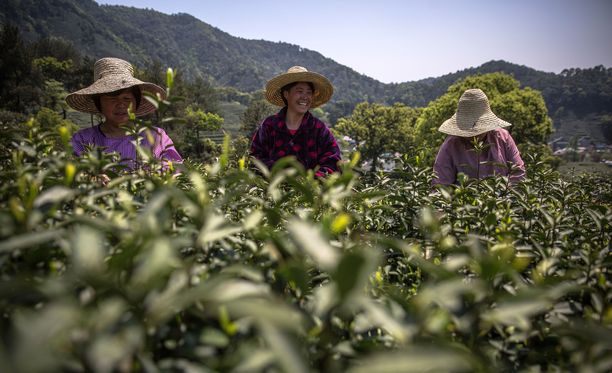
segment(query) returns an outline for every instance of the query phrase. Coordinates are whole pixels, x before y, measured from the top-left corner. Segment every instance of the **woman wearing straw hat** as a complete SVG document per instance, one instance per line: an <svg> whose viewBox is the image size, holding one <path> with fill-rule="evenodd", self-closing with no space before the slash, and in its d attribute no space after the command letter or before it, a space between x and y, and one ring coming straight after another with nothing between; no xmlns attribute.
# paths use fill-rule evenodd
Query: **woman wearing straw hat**
<svg viewBox="0 0 612 373"><path fill-rule="evenodd" d="M262 162L269 168L279 159L288 156L295 156L300 163L307 169L315 169L318 177L338 171L338 163L341 159L341 153L336 141L326 124L311 114L309 109L318 107L328 101L333 93L333 87L329 80L323 76L299 66L293 66L285 73L279 75L266 82L266 99L271 103L282 108L278 113L265 119L254 134L251 149L251 154Z"/></svg>
<svg viewBox="0 0 612 373"><path fill-rule="evenodd" d="M511 182L515 183L525 177L525 167L515 143L509 132L504 128L510 126L511 124L498 118L491 110L488 98L481 89L468 89L460 96L456 113L439 127L439 131L449 135L441 146L434 164L435 177L433 184L452 184L457 182L457 174L461 172L472 178L477 178L499 174L509 177ZM485 144L480 153L473 148L475 140ZM505 167L511 163L512 167Z"/></svg>
<svg viewBox="0 0 612 373"><path fill-rule="evenodd" d="M66 98L68 105L78 111L93 114L98 114L104 116L104 121L99 125L83 129L74 134L72 138L72 144L75 154L79 156L85 152L87 147L103 147L105 152L116 152L120 154L123 163L130 169L134 168L137 155L133 137L127 135L123 126L129 122L128 107L132 108L136 116L142 116L154 112L155 108L152 103L142 98L142 91L148 91L165 99L165 93L164 89L154 84L137 80L133 75L133 67L129 62L116 58L102 58L94 63L94 83L85 88L70 94ZM141 146L149 149L155 158L163 160L165 166L167 161L182 163L182 158L175 148L172 141L162 128L153 127L152 136L144 135L141 139Z"/></svg>

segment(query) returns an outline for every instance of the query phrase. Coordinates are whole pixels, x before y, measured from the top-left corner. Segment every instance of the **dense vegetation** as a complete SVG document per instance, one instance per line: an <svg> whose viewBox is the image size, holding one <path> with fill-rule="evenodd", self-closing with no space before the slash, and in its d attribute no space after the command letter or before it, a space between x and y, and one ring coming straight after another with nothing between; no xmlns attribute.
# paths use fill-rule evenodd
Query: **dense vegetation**
<svg viewBox="0 0 612 373"><path fill-rule="evenodd" d="M539 92L529 89L520 89L520 83L509 75L494 73L467 77L450 86L447 92L423 109L397 104L389 106L364 102L358 105L350 116L340 118L334 129L338 138L349 136L359 144L358 151L376 167L381 154L403 153L419 148L430 163L443 137L436 129L440 122L452 115L462 91L476 86L488 92L494 109L506 120L514 124L511 130L519 143L525 146L544 144L551 131L551 122L543 99ZM54 111L81 127L91 125L96 122L93 117L69 111L64 100L66 94L89 84L93 61L81 55L71 44L56 38L47 38L32 42L22 40L18 28L5 24L0 33L0 49L5 50L0 70L0 122L9 128L26 119L24 115L46 113L48 123ZM233 147L235 151L245 153L251 136L263 118L279 109L267 103L260 91L250 94L242 94L230 88L218 89L201 79L188 81L177 75L173 89L174 101L165 115L183 120L163 121L154 117L155 125L162 126L169 132L183 155L195 161L206 162L219 155L220 147L209 137L210 133L224 129L234 135ZM240 127L226 125L220 105L221 100L239 101L246 108L237 119L240 123ZM157 62L136 70L136 76L163 86L165 75L161 63ZM326 121L334 114L318 108L313 110L314 115Z"/></svg>
<svg viewBox="0 0 612 373"><path fill-rule="evenodd" d="M529 87L542 93L556 130L555 137L564 136L568 141L575 136L591 135L595 141L611 143L612 139L612 69L601 66L585 69L568 68L559 74L547 73L503 61L491 61L481 65L439 77L395 84L384 84L347 68L316 52L292 44L236 38L187 14L166 15L152 10L118 6L100 6L92 0L2 0L0 11L0 22L16 24L29 42L51 37L63 38L71 43L85 56L95 59L108 56L124 58L141 67L148 67L162 60L163 66L172 66L183 73L186 82L198 78L215 86L224 86L250 93L262 89L268 79L294 65L301 65L328 76L336 88L332 102L324 107L333 126L339 118L350 115L357 104L364 101L388 105L400 103L410 107L424 107L445 93L450 85L469 76L499 72L511 75L520 82L522 88Z"/></svg>
<svg viewBox="0 0 612 373"><path fill-rule="evenodd" d="M181 174L163 171L144 152L140 171L125 175L115 158L95 150L81 158L74 158L69 143L71 124L47 113L15 126L2 140L0 203L0 371L23 372L201 371L502 372L610 372L612 312L611 263L612 180L593 174L564 179L537 158L528 157L528 179L512 187L504 177L461 181L457 186L431 190L432 169L417 156L406 153L393 173L358 173L359 153L343 165L343 172L320 180L287 158L268 171L231 152L227 143L217 163L188 163ZM171 113L170 102L160 104L161 114ZM112 177L105 186L97 176L102 172Z"/></svg>

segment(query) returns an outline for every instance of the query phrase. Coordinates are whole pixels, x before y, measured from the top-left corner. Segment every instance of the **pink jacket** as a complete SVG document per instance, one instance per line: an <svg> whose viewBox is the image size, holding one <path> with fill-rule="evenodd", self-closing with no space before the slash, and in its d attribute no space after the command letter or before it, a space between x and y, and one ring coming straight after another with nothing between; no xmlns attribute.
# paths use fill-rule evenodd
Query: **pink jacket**
<svg viewBox="0 0 612 373"><path fill-rule="evenodd" d="M490 144L490 147L482 152L479 158L477 153L473 150L468 138L449 135L440 148L434 164L434 170L437 176L433 181L433 184L451 184L456 183L457 174L461 172L472 178L491 176L497 174L508 176L508 169L500 165L511 161L518 169L510 177L511 182L517 182L525 177L525 167L515 143L509 132L502 127L488 132L484 142ZM480 168L477 167L480 160Z"/></svg>

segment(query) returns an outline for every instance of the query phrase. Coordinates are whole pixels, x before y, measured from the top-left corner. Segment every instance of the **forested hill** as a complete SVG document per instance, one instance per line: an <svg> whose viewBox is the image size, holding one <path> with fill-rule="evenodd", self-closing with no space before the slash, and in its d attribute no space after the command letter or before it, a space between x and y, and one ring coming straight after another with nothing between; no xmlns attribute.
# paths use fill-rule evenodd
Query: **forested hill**
<svg viewBox="0 0 612 373"><path fill-rule="evenodd" d="M338 87L336 99L346 100L352 102L361 101L366 94L379 98L384 93L384 84L339 64L317 52L286 43L237 38L187 14L168 15L149 9L139 9L131 7L99 5L92 0L0 0L3 4L0 16L0 21L17 24L26 39L32 40L48 36L59 36L71 42L84 54L97 58L105 56L121 57L141 66L156 60L185 72L187 77L197 77L210 78L214 84L234 87L243 91L251 91L262 89L266 80L294 65L302 65L333 78L334 84Z"/></svg>
<svg viewBox="0 0 612 373"><path fill-rule="evenodd" d="M407 103L412 106L425 106L431 101L445 93L449 86L458 80L471 75L502 72L512 75L525 87L530 87L541 92L547 105L549 113L553 120L555 131L554 138L563 137L567 140L573 137L590 136L594 141L612 143L612 69L601 66L586 69L570 68L564 70L559 74L543 72L521 65L514 64L504 61L489 61L480 66L466 69L439 77L392 85L386 91L385 99L388 103L399 102Z"/></svg>
<svg viewBox="0 0 612 373"><path fill-rule="evenodd" d="M201 77L218 86L228 86L246 92L262 89L268 79L294 65L301 65L328 76L334 84L336 90L331 104L326 105L332 119L350 113L357 102L374 101L389 104L400 102L412 107L422 107L443 94L453 82L470 75L493 72L503 72L513 75L524 86L529 86L542 92L555 125L556 134L567 137L588 134L603 142L605 136L610 143L612 138L612 69L599 66L588 69L568 69L559 74L547 73L504 61L490 61L481 65L442 76L395 84L385 84L335 62L317 52L286 43L237 38L187 14L168 15L149 9L139 9L131 7L100 5L92 0L0 0L0 22L15 24L19 29L23 37L31 41L50 36L63 38L71 43L83 54L95 59L106 56L122 57L142 67L156 63L177 68L188 78Z"/></svg>
<svg viewBox="0 0 612 373"><path fill-rule="evenodd" d="M497 72L503 72L511 75L521 82L522 86L529 86L539 90L552 81L559 80L558 74L543 72L524 66L511 63L504 61L489 61L480 66L468 68L457 72L447 74L439 77L422 79L423 80L388 85L386 100L391 103L396 102L400 102L409 103L413 106L425 106L431 101L445 93L449 86L458 80L471 75L482 74Z"/></svg>

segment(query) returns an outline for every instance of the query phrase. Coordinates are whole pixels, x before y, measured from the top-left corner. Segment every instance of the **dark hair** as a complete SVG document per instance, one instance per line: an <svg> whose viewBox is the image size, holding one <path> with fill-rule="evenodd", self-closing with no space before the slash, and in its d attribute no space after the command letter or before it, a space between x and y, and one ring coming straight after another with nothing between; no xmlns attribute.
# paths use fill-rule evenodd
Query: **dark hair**
<svg viewBox="0 0 612 373"><path fill-rule="evenodd" d="M134 95L136 103L134 110L135 112L139 108L142 97L141 91L139 86L133 86L128 88L122 89L107 93L100 94L96 94L92 96L92 101L93 99L95 105L99 112L102 112L101 107L100 98L103 96L107 96L116 97L124 92L129 91Z"/></svg>
<svg viewBox="0 0 612 373"><path fill-rule="evenodd" d="M299 83L304 83L308 84L312 91L315 92L315 87L313 83L311 82L302 82L296 81L298 82L294 82L287 84L281 88L280 93L281 91L281 97L286 107L287 105L288 107L288 102L284 96L283 92L288 91L292 88Z"/></svg>

